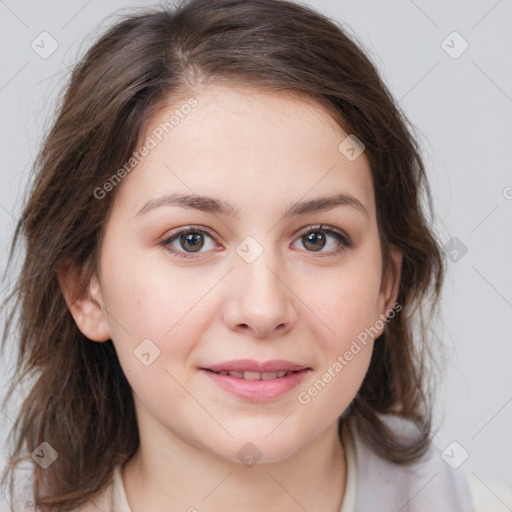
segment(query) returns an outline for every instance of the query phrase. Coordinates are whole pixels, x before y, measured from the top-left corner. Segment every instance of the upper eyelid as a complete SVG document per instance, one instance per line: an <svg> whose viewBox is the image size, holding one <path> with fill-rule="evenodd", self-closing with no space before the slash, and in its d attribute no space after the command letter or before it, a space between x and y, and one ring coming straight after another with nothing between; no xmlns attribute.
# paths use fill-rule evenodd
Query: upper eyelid
<svg viewBox="0 0 512 512"><path fill-rule="evenodd" d="M217 235L209 228L199 225L187 225L173 229L173 234L166 234L163 238L168 238L179 234L184 231L191 231L195 230L200 232L204 232L209 235L213 238L219 238L219 236ZM321 223L323 224L313 224L305 226L297 230L295 234L301 234L315 229L318 230L328 230L338 232L348 237L348 235L343 229L333 226L329 224Z"/></svg>
<svg viewBox="0 0 512 512"><path fill-rule="evenodd" d="M343 229L327 224L312 224L303 227L296 232L295 236L299 237L311 231L331 231L333 236L337 235L342 237L349 246L353 244L351 237ZM184 232L192 232L196 231L205 233L218 243L219 237L211 232L210 229L199 225L188 225L180 228L176 228L176 231L171 234L163 235L162 243L168 242L169 239L177 237Z"/></svg>
<svg viewBox="0 0 512 512"><path fill-rule="evenodd" d="M176 229L171 233L164 235L163 240L164 241L168 239L179 235L183 233L188 231L195 232L200 232L205 233L215 240L217 240L219 237L212 232L207 228L201 226L191 225L187 225Z"/></svg>

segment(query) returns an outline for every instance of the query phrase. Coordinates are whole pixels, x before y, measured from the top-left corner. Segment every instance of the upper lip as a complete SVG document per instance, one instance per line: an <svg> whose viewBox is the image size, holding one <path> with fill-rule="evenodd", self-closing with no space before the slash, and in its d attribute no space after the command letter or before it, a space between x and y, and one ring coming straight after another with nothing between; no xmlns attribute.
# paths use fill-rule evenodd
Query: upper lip
<svg viewBox="0 0 512 512"><path fill-rule="evenodd" d="M264 372L293 371L298 371L309 368L306 366L288 361L284 360L273 360L264 362L260 362L253 360L243 359L241 360L233 360L212 365L204 368L215 372L226 371L250 371L263 373Z"/></svg>

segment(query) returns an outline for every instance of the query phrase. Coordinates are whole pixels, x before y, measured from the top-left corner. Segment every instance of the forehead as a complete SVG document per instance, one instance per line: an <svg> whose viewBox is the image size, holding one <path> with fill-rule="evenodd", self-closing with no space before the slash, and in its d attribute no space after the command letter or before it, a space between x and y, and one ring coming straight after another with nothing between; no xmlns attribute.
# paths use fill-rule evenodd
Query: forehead
<svg viewBox="0 0 512 512"><path fill-rule="evenodd" d="M152 139L151 149L121 183L124 193L119 195L133 214L143 201L170 192L218 196L244 211L258 204L288 204L300 199L342 192L354 195L364 204L370 215L374 215L374 202L371 172L364 153L354 160L349 160L339 148L349 134L337 123L326 108L311 99L295 94L231 88L212 84L202 91L168 102L150 118L146 130L139 139L139 148Z"/></svg>

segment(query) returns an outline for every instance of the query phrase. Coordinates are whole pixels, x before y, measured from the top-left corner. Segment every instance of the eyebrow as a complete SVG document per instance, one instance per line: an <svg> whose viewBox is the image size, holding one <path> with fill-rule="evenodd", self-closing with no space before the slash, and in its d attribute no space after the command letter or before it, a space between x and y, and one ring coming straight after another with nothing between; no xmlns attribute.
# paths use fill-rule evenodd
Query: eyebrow
<svg viewBox="0 0 512 512"><path fill-rule="evenodd" d="M157 208L164 206L178 206L182 208L202 211L208 213L238 218L240 209L225 201L211 197L192 194L184 194L170 193L149 201L140 209L136 216L141 216ZM346 193L340 193L335 195L316 198L311 200L295 202L288 206L283 216L285 218L317 212L330 210L335 208L344 206L353 208L368 217L370 216L363 204L355 197Z"/></svg>

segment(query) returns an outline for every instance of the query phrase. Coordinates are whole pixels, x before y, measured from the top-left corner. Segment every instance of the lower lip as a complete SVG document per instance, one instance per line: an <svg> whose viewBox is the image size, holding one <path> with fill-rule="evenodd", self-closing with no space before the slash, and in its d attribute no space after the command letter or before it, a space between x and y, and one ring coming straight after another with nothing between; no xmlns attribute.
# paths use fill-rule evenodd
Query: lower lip
<svg viewBox="0 0 512 512"><path fill-rule="evenodd" d="M238 378L227 375L218 374L207 370L201 369L202 372L207 374L215 383L224 389L243 398L253 401L266 401L274 399L288 392L299 384L310 369L305 369L291 374L287 376L270 380L251 380Z"/></svg>

